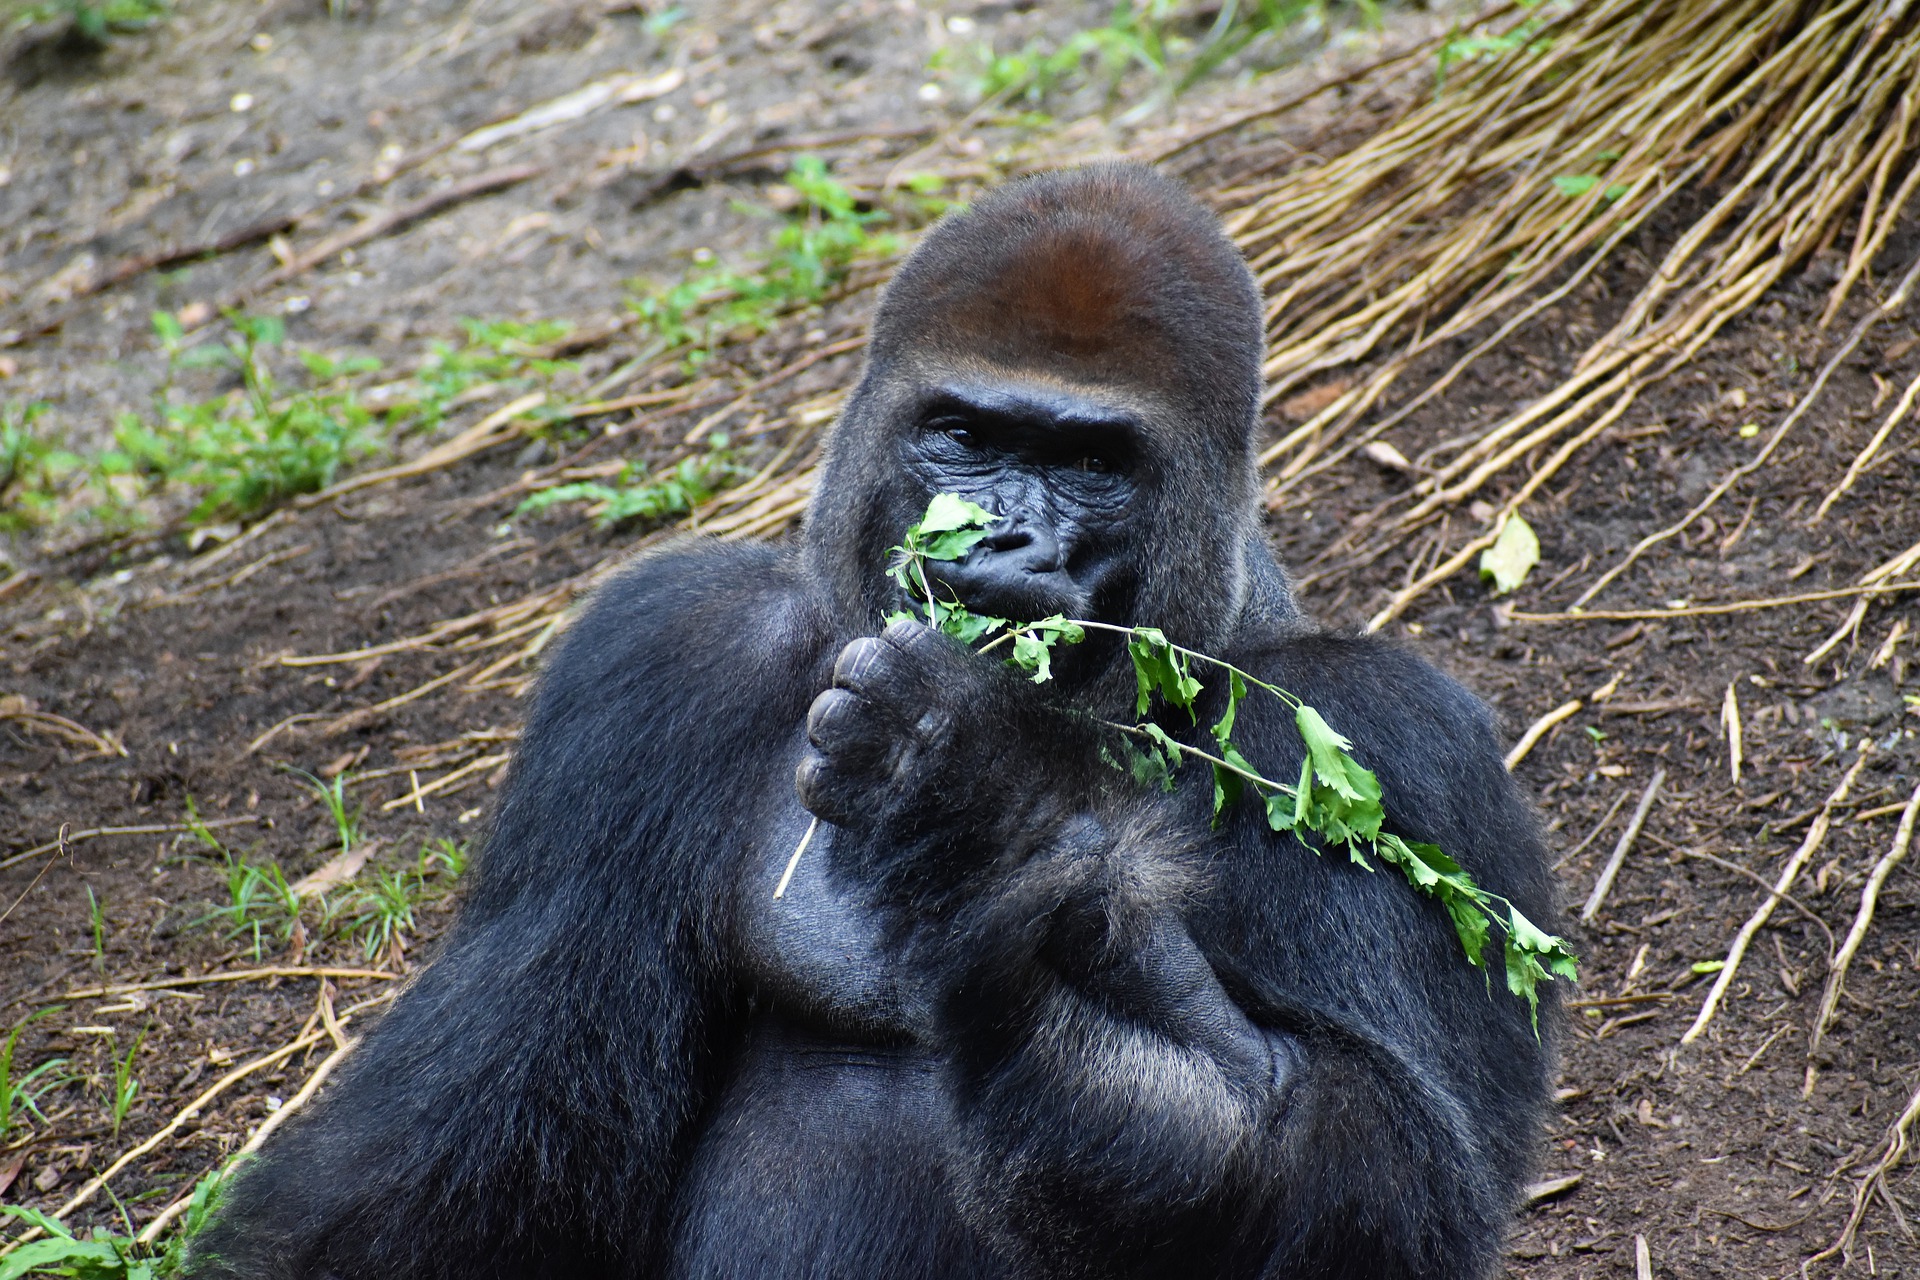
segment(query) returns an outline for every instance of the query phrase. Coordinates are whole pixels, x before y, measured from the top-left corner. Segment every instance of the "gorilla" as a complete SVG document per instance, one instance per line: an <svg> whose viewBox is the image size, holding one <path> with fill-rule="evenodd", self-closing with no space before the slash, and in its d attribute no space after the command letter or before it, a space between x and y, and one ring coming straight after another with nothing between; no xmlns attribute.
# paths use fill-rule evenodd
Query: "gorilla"
<svg viewBox="0 0 1920 1280"><path fill-rule="evenodd" d="M1102 720L1133 722L1134 676L1121 640L1101 632L1058 654L1046 685L896 613L888 552L937 493L957 492L1001 517L941 584L982 613L1146 625L1287 688L1322 711L1383 783L1389 831L1438 845L1536 921L1554 914L1541 833L1506 772L1489 712L1460 686L1392 643L1325 630L1302 613L1264 537L1254 450L1262 396L1263 306L1249 271L1212 216L1179 186L1138 166L1101 166L1014 182L940 222L898 270L878 310L865 372L832 435L804 531L793 547L688 540L639 556L586 606L545 673L457 925L320 1100L239 1173L188 1263L191 1276L317 1280L1197 1277L1465 1280L1491 1275L1541 1132L1556 998L1544 991L1544 1041L1526 1008L1465 961L1444 909L1403 882L1274 833L1251 801L1214 816L1204 770L1188 768L1168 793L1113 768ZM1284 706L1246 703L1235 740L1268 777L1296 775L1304 750ZM1175 714L1164 729L1203 747L1206 733ZM774 894L793 852L812 834L789 887Z"/></svg>

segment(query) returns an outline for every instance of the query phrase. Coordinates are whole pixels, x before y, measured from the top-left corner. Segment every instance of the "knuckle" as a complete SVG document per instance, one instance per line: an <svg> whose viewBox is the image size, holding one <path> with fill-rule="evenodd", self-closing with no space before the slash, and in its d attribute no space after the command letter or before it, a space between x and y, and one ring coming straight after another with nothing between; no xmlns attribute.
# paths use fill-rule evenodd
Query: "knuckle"
<svg viewBox="0 0 1920 1280"><path fill-rule="evenodd" d="M828 746L828 741L851 727L858 717L861 709L859 698L844 690L836 688L822 692L813 702L808 713L807 728L810 741L817 747Z"/></svg>
<svg viewBox="0 0 1920 1280"><path fill-rule="evenodd" d="M878 640L871 637L862 637L851 642L844 648L835 663L834 674L835 685L843 687L856 687L870 679L886 655L886 647Z"/></svg>

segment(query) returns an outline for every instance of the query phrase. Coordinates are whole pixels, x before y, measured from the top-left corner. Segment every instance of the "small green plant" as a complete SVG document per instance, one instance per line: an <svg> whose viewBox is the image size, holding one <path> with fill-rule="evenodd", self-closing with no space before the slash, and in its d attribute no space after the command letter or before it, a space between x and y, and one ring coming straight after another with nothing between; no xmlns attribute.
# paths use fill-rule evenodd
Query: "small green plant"
<svg viewBox="0 0 1920 1280"><path fill-rule="evenodd" d="M377 875L371 886L356 890L351 901L352 918L349 929L357 936L364 956L371 962L405 944L405 934L416 929L415 910L426 894L425 878L420 870L401 868Z"/></svg>
<svg viewBox="0 0 1920 1280"><path fill-rule="evenodd" d="M459 322L465 336L460 346L438 341L431 344L429 354L413 376L420 393L395 409L394 416L420 429L431 430L440 426L450 405L461 394L482 384L495 383L510 391L522 391L577 369L575 362L553 359L540 354L571 332L571 325L563 321L527 322L462 318Z"/></svg>
<svg viewBox="0 0 1920 1280"><path fill-rule="evenodd" d="M1193 7L1171 0L1117 0L1105 24L1076 31L1062 42L1033 39L1016 52L1000 54L986 41L936 50L929 69L952 77L962 95L978 102L1022 103L1036 108L1057 94L1091 84L1102 84L1110 98L1130 71L1143 71L1155 84L1145 100L1156 107L1189 88L1262 40L1310 25L1324 27L1336 8L1351 7L1365 24L1378 24L1378 5L1371 0L1357 0L1346 7L1327 0L1226 0L1214 10L1212 22L1195 27Z"/></svg>
<svg viewBox="0 0 1920 1280"><path fill-rule="evenodd" d="M1190 756L1212 766L1214 822L1243 797L1257 798L1273 831L1291 833L1307 848L1344 846L1352 862L1371 872L1370 855L1400 870L1413 888L1438 901L1446 911L1469 962L1483 969L1492 930L1498 928L1507 987L1537 1015L1539 982L1576 977L1576 960L1564 941L1539 929L1505 898L1484 889L1439 847L1382 830L1385 817L1379 780L1350 755L1352 744L1311 707L1291 693L1218 658L1172 643L1157 628L1121 626L1058 616L1030 624L973 614L961 601L936 598L927 564L961 559L1000 517L953 494L939 494L893 552L890 571L928 624L986 652L1011 641L1010 662L1039 682L1051 677L1050 652L1057 643L1078 644L1090 629L1124 636L1137 681L1136 724L1102 721L1127 746L1128 770L1137 780L1173 790L1175 770ZM1289 707L1306 750L1298 780L1291 785L1266 777L1247 759L1232 737L1240 705L1257 688ZM1221 672L1227 684L1226 708L1210 727L1215 753L1180 742L1150 717L1155 703L1185 712L1196 725L1203 684L1194 674L1195 665Z"/></svg>
<svg viewBox="0 0 1920 1280"><path fill-rule="evenodd" d="M106 42L110 36L137 33L168 17L172 7L164 0L43 0L20 8L14 23L21 27L67 17L74 32L97 44Z"/></svg>
<svg viewBox="0 0 1920 1280"><path fill-rule="evenodd" d="M739 334L754 336L769 331L784 313L819 301L845 278L855 261L897 253L899 238L872 229L892 216L883 210L863 209L845 186L830 176L822 160L804 154L796 159L785 179L800 201L772 233L769 258L751 274L719 269L690 274L672 287L648 290L631 301L630 307L668 348L690 347L688 362L694 367L704 362L722 339Z"/></svg>
<svg viewBox="0 0 1920 1280"><path fill-rule="evenodd" d="M89 914L93 946L93 954L96 970L104 971L104 949L106 926L104 910L90 885L86 887L90 910Z"/></svg>
<svg viewBox="0 0 1920 1280"><path fill-rule="evenodd" d="M0 532L18 532L48 520L58 511L59 498L71 478L86 467L82 457L59 447L43 433L38 424L48 408L43 402L20 403L0 403Z"/></svg>
<svg viewBox="0 0 1920 1280"><path fill-rule="evenodd" d="M329 781L300 769L290 767L288 771L296 775L321 801L334 825L341 855L350 852L360 839L359 826L362 813L359 807L352 805L345 791L350 782L350 775L344 770Z"/></svg>
<svg viewBox="0 0 1920 1280"><path fill-rule="evenodd" d="M282 342L285 328L277 318L228 313L232 332L223 343L184 348L179 323L160 312L152 318L174 369L216 364L234 369L242 383L236 394L200 401L163 401L155 424L131 414L123 416L114 432L116 446L95 462L102 473L141 476L150 486L179 485L200 494L189 521L253 514L297 494L316 491L331 483L343 467L377 453L385 444L369 412L340 380L378 367L367 357L344 361L302 352L312 385L308 390L285 393L268 366L266 352Z"/></svg>
<svg viewBox="0 0 1920 1280"><path fill-rule="evenodd" d="M251 936L253 957L257 961L263 956L265 932L272 930L282 942L291 938L302 903L276 862L255 863L225 846L200 817L193 799L188 798L184 823L189 838L219 860L225 875L228 902L200 918L199 924L219 920L227 925L225 937L231 938L245 934Z"/></svg>
<svg viewBox="0 0 1920 1280"><path fill-rule="evenodd" d="M10 1029L0 1050L0 1143L4 1141L21 1116L29 1114L46 1124L46 1118L39 1106L39 1100L46 1093L67 1083L72 1078L61 1073L68 1061L64 1058L52 1058L16 1076L14 1068L18 1043L25 1028L35 1020L60 1011L65 1006L54 1006L37 1011L18 1022Z"/></svg>
<svg viewBox="0 0 1920 1280"><path fill-rule="evenodd" d="M516 508L516 514L534 514L562 503L587 502L598 526L606 528L630 521L651 522L687 514L721 490L747 475L746 469L737 462L726 435L715 434L702 454L687 456L665 470L643 477L630 462L615 483L580 482L556 486L531 495Z"/></svg>
<svg viewBox="0 0 1920 1280"><path fill-rule="evenodd" d="M111 1090L108 1100L113 1136L117 1138L122 1125L141 1089L141 1084L134 1072L134 1061L143 1046L149 1029L143 1028L125 1054L113 1058L114 1068Z"/></svg>
<svg viewBox="0 0 1920 1280"><path fill-rule="evenodd" d="M1545 24L1543 17L1534 14L1507 31L1496 34L1473 34L1460 32L1457 28L1452 36L1442 44L1436 63L1436 89L1443 87L1451 70L1463 64L1492 61L1523 48L1534 54L1545 52L1552 42L1538 37ZM1519 7L1526 11L1536 8L1542 0L1518 0Z"/></svg>
<svg viewBox="0 0 1920 1280"><path fill-rule="evenodd" d="M166 1280L184 1270L187 1243L210 1223L228 1184L226 1180L238 1161L230 1161L197 1181L177 1232L161 1247L138 1242L131 1234L119 1235L96 1226L88 1239L79 1237L61 1221L44 1212L17 1205L0 1205L0 1218L9 1217L41 1231L45 1237L19 1246L0 1258L0 1280L14 1280L37 1275L70 1277L74 1280Z"/></svg>
<svg viewBox="0 0 1920 1280"><path fill-rule="evenodd" d="M422 877L442 872L450 879L457 880L465 874L470 860L470 845L466 842L456 842L449 838L441 838L422 847L418 865Z"/></svg>

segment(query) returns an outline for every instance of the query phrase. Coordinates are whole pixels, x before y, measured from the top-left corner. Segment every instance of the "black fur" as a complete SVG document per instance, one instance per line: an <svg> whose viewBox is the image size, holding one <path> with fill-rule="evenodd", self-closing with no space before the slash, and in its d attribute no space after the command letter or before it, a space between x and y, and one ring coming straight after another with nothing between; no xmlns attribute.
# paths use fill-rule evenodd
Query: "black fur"
<svg viewBox="0 0 1920 1280"><path fill-rule="evenodd" d="M1381 779L1393 831L1437 843L1541 923L1553 916L1541 843L1482 705L1456 684L1392 644L1325 633L1300 616L1258 529L1252 454L1260 381L1260 315L1251 280L1209 216L1174 186L1142 170L1105 167L1006 188L934 230L888 291L867 373L841 424L798 552L691 542L643 557L597 595L545 674L470 897L449 941L315 1106L266 1148L195 1249L192 1276L364 1280L678 1277L1159 1276L1467 1280L1490 1275L1536 1139L1550 1058L1520 1004L1465 963L1444 912L1399 880L1273 834L1250 802L1211 829L1209 779L1192 767L1174 794L1144 793L1102 761L1099 718L1131 719L1132 677L1120 651L1097 637L1059 658L1061 679L1042 687L911 623L870 638L891 606L884 551L943 486L995 502L1002 533L953 571L955 588L1075 599L1113 623L1151 623L1281 685L1319 708ZM1236 739L1270 777L1295 776L1302 750L1285 709L1250 700ZM811 812L824 819L784 899L771 894ZM1122 464L1073 465L1087 431Z"/></svg>

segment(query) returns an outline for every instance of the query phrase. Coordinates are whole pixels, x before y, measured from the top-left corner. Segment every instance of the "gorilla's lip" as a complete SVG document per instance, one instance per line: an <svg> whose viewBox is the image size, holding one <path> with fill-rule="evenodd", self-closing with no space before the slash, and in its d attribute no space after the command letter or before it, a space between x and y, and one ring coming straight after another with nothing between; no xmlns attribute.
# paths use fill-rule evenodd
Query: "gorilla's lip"
<svg viewBox="0 0 1920 1280"><path fill-rule="evenodd" d="M1016 575L994 574L990 576L968 573L961 565L941 566L933 575L936 590L943 588L972 612L1023 622L1036 621L1050 616L1086 617L1091 606L1092 593L1061 569L1047 572L1024 572Z"/></svg>

